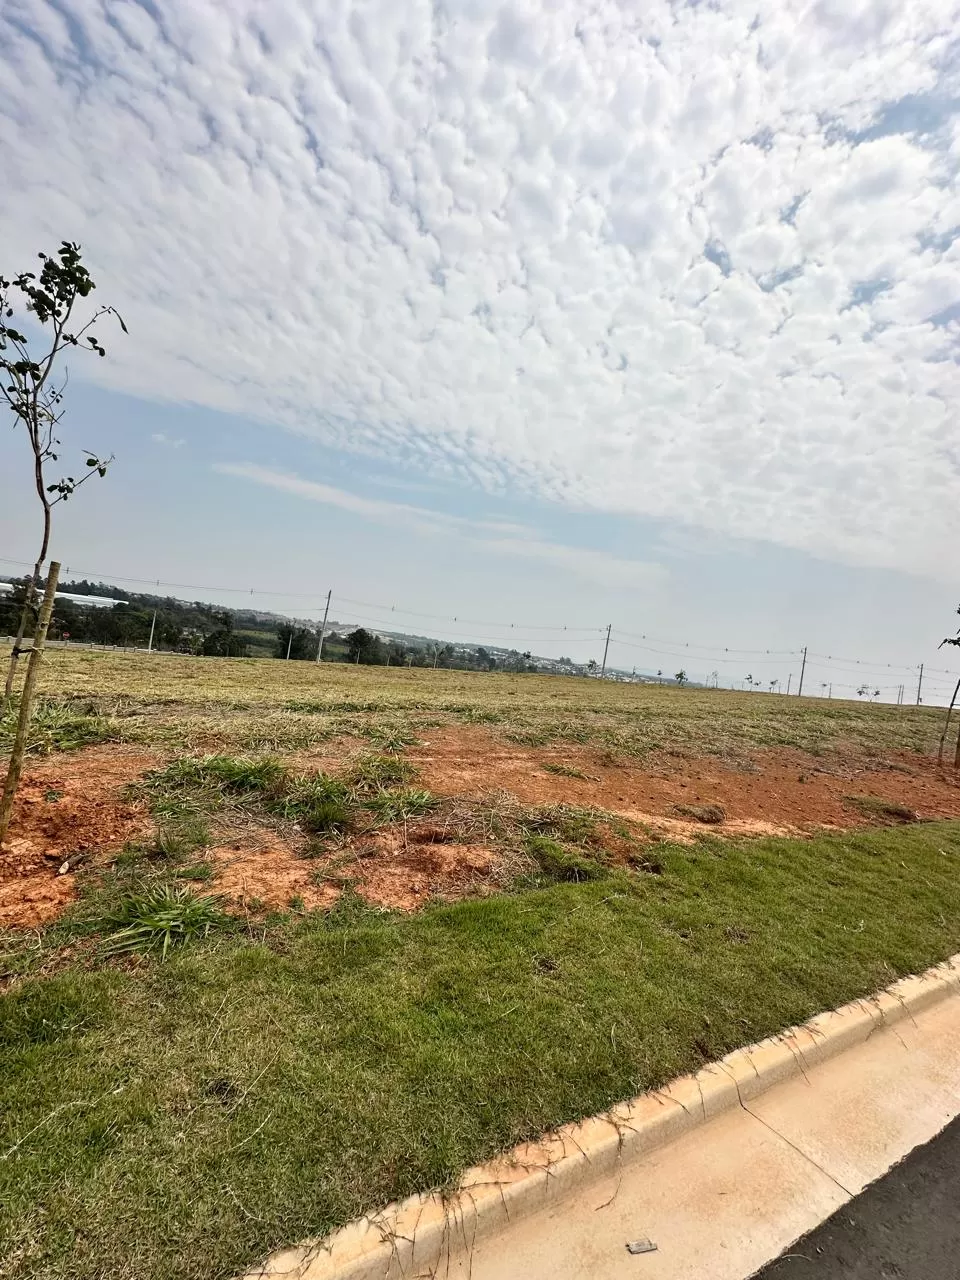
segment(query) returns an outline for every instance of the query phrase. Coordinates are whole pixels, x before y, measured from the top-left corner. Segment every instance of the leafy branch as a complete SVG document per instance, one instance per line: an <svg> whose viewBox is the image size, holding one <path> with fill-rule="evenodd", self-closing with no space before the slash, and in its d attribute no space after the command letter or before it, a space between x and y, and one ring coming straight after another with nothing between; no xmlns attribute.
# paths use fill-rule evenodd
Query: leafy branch
<svg viewBox="0 0 960 1280"><path fill-rule="evenodd" d="M82 262L79 245L64 240L55 255L39 254L40 272L26 271L10 279L0 277L0 395L26 433L32 453L34 486L42 509L43 535L33 571L29 580L5 687L4 702L10 697L23 640L35 602L40 574L49 551L53 507L67 500L93 476L104 477L113 457L103 458L91 450L84 450L85 470L75 475L49 476L50 464L61 461L59 427L65 413L63 403L68 381L67 372L57 378L58 363L69 348L86 350L105 358L106 352L94 329L98 322L108 316L116 319L125 334L127 326L115 308L102 305L82 323L75 314L78 302L88 298L96 285ZM30 340L15 317L18 305L34 320L46 336L43 353L34 355Z"/></svg>

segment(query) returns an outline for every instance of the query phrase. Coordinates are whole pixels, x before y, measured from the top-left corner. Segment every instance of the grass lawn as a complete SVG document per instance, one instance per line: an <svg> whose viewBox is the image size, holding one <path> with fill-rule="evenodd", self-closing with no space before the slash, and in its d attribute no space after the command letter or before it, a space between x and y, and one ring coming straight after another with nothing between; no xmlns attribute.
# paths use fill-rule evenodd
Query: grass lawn
<svg viewBox="0 0 960 1280"><path fill-rule="evenodd" d="M164 962L90 963L20 983L0 1004L0 1276L187 1280L230 1276L276 1247L322 1232L395 1197L452 1182L463 1167L523 1138L606 1106L820 1010L871 990L960 949L960 823L929 823L799 841L703 842L660 849L661 874L611 873L593 882L555 885L398 916L373 912L348 897L331 914L277 919L258 932L211 939Z"/></svg>
<svg viewBox="0 0 960 1280"><path fill-rule="evenodd" d="M561 1123L582 1117L960 950L960 821L912 821L960 813L955 794L927 758L940 736L939 711L558 678L75 651L49 652L32 749L52 755L54 781L33 783L40 876L55 879L41 824L88 809L102 830L103 812L89 762L114 755L144 758L134 788L152 808L157 830L77 872L85 893L63 918L0 939L0 1277L24 1280L206 1280L233 1276L268 1254L411 1192L451 1185L465 1167ZM230 821L289 842L284 866L345 889L333 909L310 911L293 895L277 910L249 905L167 958L111 953L102 935L131 915L131 895L214 892L223 868L214 856ZM632 813L649 779L674 779L684 767L691 787L657 803L691 815L720 776L752 781L776 758L768 790L794 786L804 815L833 788L845 803L829 811L877 826L807 838L743 838L714 824L683 845L608 811L572 806L573 789L597 786ZM354 870L402 852L432 826L448 860L478 843L495 845L499 879L406 915L369 906ZM497 789L482 756L478 788L431 794L415 756L444 735L508 755L553 788L549 805ZM0 753L10 743L11 718L0 721ZM339 839L355 861L330 861Z"/></svg>

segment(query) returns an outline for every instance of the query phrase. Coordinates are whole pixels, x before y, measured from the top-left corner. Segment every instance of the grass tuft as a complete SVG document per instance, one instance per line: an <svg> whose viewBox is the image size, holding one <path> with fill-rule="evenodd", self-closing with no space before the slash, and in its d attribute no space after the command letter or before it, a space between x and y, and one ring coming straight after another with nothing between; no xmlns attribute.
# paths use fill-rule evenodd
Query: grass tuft
<svg viewBox="0 0 960 1280"><path fill-rule="evenodd" d="M706 825L717 825L725 822L726 814L721 805L709 804L679 804L673 806L673 812L678 816L690 819Z"/></svg>
<svg viewBox="0 0 960 1280"><path fill-rule="evenodd" d="M237 758L221 755L212 755L199 758L180 758L152 777L158 785L170 787L192 786L244 796L254 796L275 790L287 774L285 768L278 760L271 758L257 759Z"/></svg>
<svg viewBox="0 0 960 1280"><path fill-rule="evenodd" d="M433 794L426 790L414 788L397 788L381 790L363 800L364 807L376 814L381 820L389 822L400 821L424 814L436 808L440 802Z"/></svg>
<svg viewBox="0 0 960 1280"><path fill-rule="evenodd" d="M71 751L116 737L116 729L110 720L91 709L82 709L69 700L41 698L35 704L28 735L27 752L37 755L46 755L60 751ZM12 748L19 712L19 700L14 700L0 712L0 755Z"/></svg>
<svg viewBox="0 0 960 1280"><path fill-rule="evenodd" d="M394 756L371 756L358 759L345 774L344 781L354 791L361 794L379 791L404 784L417 776L417 770L409 763Z"/></svg>
<svg viewBox="0 0 960 1280"><path fill-rule="evenodd" d="M208 846L210 842L210 834L207 822L201 814L187 810L174 814L168 814L159 821L155 843L158 852L173 861L179 861Z"/></svg>
<svg viewBox="0 0 960 1280"><path fill-rule="evenodd" d="M534 888L551 883L579 883L606 878L611 873L599 863L577 852L571 851L555 840L543 835L530 835L525 844L526 850L535 862L540 872L534 878Z"/></svg>
<svg viewBox="0 0 960 1280"><path fill-rule="evenodd" d="M557 776L582 780L597 781L595 777L586 774L577 768L560 763L554 762L544 762L541 767L546 771Z"/></svg>
<svg viewBox="0 0 960 1280"><path fill-rule="evenodd" d="M919 821L919 816L915 811L904 805L884 800L878 797L867 795L854 795L844 797L844 803L856 808L867 817L875 820L899 823L910 823Z"/></svg>
<svg viewBox="0 0 960 1280"><path fill-rule="evenodd" d="M206 937L212 930L230 927L232 921L221 911L219 898L215 896L197 896L187 887L161 883L125 894L114 909L103 921L103 932L109 936L104 952L109 955L160 950L161 959L166 959L170 949Z"/></svg>

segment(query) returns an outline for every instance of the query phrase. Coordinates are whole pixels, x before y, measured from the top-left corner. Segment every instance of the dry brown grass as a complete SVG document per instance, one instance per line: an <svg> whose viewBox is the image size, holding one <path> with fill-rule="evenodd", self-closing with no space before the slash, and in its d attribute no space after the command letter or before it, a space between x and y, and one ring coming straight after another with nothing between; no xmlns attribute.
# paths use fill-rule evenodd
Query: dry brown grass
<svg viewBox="0 0 960 1280"><path fill-rule="evenodd" d="M835 751L865 759L898 749L927 753L936 749L941 715L933 709L650 685L630 685L575 678L304 663L261 659L211 659L139 653L51 650L42 672L42 691L49 696L90 701L115 720L117 732L127 740L161 743L188 749L287 753L315 750L334 737L413 736L433 726L452 723L484 724L494 734L531 747L567 742L590 743L627 757L653 752L719 755L737 759L762 746L795 747L818 755Z"/></svg>

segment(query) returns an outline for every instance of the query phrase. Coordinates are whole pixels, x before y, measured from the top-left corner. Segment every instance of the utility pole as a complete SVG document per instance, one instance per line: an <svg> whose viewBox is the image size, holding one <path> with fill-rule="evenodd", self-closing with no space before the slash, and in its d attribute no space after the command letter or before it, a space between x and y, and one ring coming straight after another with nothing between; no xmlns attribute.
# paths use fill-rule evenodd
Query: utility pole
<svg viewBox="0 0 960 1280"><path fill-rule="evenodd" d="M789 696L791 688L792 677L792 673L788 673L788 682L787 686L786 693Z"/></svg>
<svg viewBox="0 0 960 1280"><path fill-rule="evenodd" d="M292 622L290 628L290 634L289 636L286 654L286 660L290 659L294 629Z"/></svg>
<svg viewBox="0 0 960 1280"><path fill-rule="evenodd" d="M802 691L807 655L807 647L805 646L803 650L803 656L800 677L798 687L797 696L802 696Z"/></svg>
<svg viewBox="0 0 960 1280"><path fill-rule="evenodd" d="M921 695L924 666L921 662L919 670L919 676L916 699L916 704L918 707L921 703Z"/></svg>
<svg viewBox="0 0 960 1280"><path fill-rule="evenodd" d="M152 653L152 649L157 612L158 611L154 610L151 625L147 651Z"/></svg>
<svg viewBox="0 0 960 1280"><path fill-rule="evenodd" d="M601 679L605 679L605 673L607 662L612 624L608 624L601 670Z"/></svg>
<svg viewBox="0 0 960 1280"><path fill-rule="evenodd" d="M321 660L322 651L326 630L329 611L332 593L332 588L328 592L321 630L316 661L319 664Z"/></svg>

